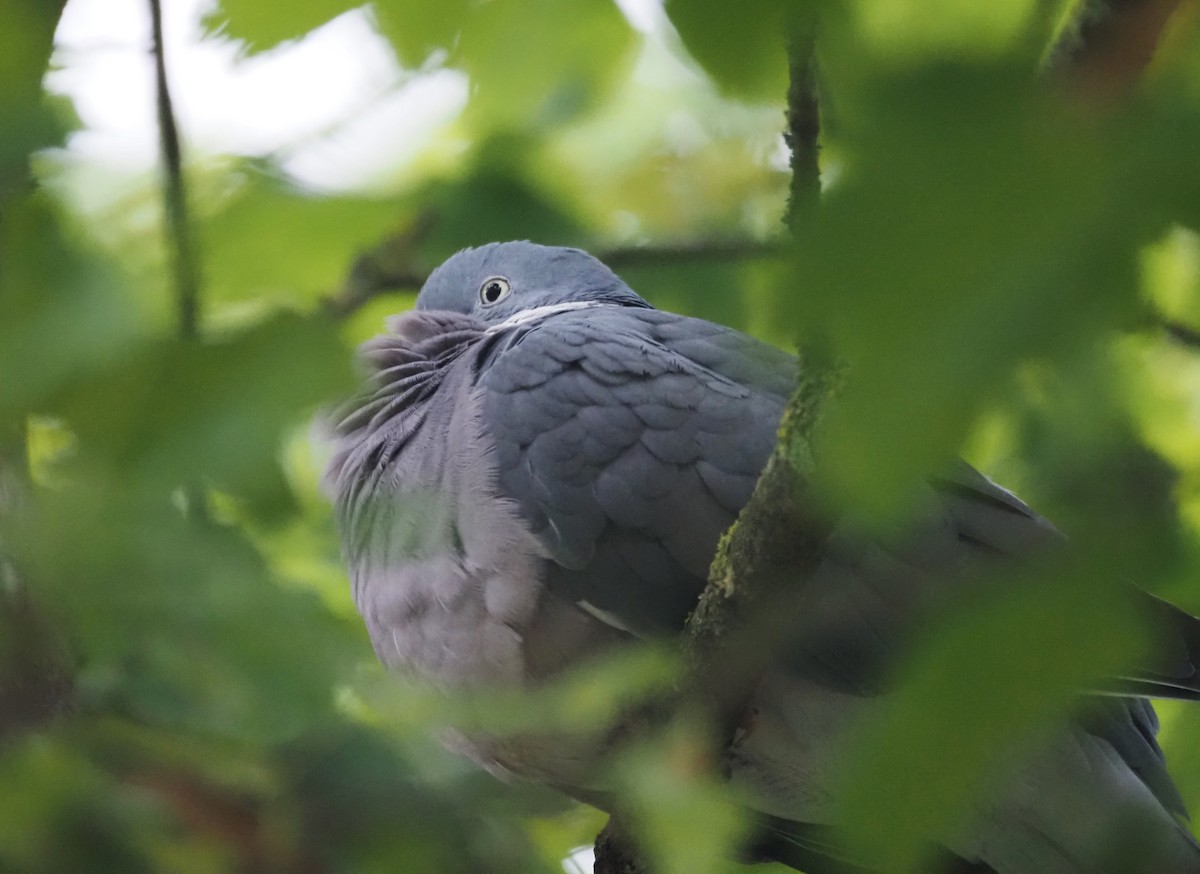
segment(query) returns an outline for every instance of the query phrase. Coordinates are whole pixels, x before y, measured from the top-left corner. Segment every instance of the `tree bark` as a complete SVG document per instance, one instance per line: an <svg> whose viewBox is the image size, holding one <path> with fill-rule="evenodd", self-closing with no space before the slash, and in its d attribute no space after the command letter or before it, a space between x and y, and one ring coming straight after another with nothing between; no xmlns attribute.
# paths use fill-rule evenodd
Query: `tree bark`
<svg viewBox="0 0 1200 874"><path fill-rule="evenodd" d="M596 839L594 850L595 854L594 874L651 874L650 868L639 858L630 841L621 828L616 817L610 817L609 821Z"/></svg>
<svg viewBox="0 0 1200 874"><path fill-rule="evenodd" d="M1184 0L1086 0L1078 13L1062 33L1048 60L1048 73L1060 77L1086 101L1099 104L1108 104L1128 96L1149 64L1172 15L1183 5Z"/></svg>
<svg viewBox="0 0 1200 874"><path fill-rule="evenodd" d="M74 697L73 666L60 633L34 602L12 550L10 535L19 517L28 511L30 493L26 462L26 446L23 428L7 427L0 435L0 743L23 732L38 728L72 709Z"/></svg>
<svg viewBox="0 0 1200 874"><path fill-rule="evenodd" d="M789 148L791 173L788 202L783 222L794 237L798 237L802 231L803 217L812 213L820 198L821 182L819 163L820 111L814 31L810 26L803 33L795 35L789 45L789 88L787 98L785 140Z"/></svg>

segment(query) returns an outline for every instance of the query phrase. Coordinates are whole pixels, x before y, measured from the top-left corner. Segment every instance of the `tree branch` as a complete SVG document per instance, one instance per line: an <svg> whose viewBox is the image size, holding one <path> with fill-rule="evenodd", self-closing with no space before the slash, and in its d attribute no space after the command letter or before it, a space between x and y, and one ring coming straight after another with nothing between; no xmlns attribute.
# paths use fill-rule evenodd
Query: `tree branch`
<svg viewBox="0 0 1200 874"><path fill-rule="evenodd" d="M782 648L800 632L796 620L805 588L801 581L821 563L830 526L812 489L812 440L828 401L840 381L840 368L824 353L811 351L801 359L796 390L781 422L779 439L746 507L720 542L702 598L688 620L685 639L689 670L684 695L700 702L716 719L721 746L720 761L724 761L739 729L754 719L748 708L757 681ZM812 28L794 37L789 47L790 80L785 138L791 150L792 179L785 223L795 238L802 233L805 218L813 218L820 199L818 148L820 127ZM595 844L597 873L643 872L643 864L613 834L619 832L612 817ZM748 253L734 248L733 253L742 258ZM614 263L611 252L603 260Z"/></svg>
<svg viewBox="0 0 1200 874"><path fill-rule="evenodd" d="M27 454L24 422L0 430L0 742L20 733L42 725L71 710L74 704L74 677L71 662L61 636L34 604L5 535L15 527L17 519L27 513L30 489L26 460Z"/></svg>
<svg viewBox="0 0 1200 874"><path fill-rule="evenodd" d="M1125 97L1136 85L1141 75L1149 64L1168 21L1185 0L1086 0L1072 22L1065 30L1051 54L1047 67L1052 74L1057 74L1087 101L1104 104Z"/></svg>
<svg viewBox="0 0 1200 874"><path fill-rule="evenodd" d="M778 441L746 507L722 539L710 569L709 582L687 624L687 650L696 690L714 710L728 742L746 719L746 706L757 679L787 644L803 633L800 604L805 592L801 581L817 568L823 558L832 520L814 489L814 461L811 448L830 401L836 395L842 379L842 367L822 350L801 354L797 387L781 421Z"/></svg>
<svg viewBox="0 0 1200 874"><path fill-rule="evenodd" d="M787 99L785 140L789 148L791 175L788 202L783 222L794 235L798 235L801 216L812 211L819 201L821 190L819 162L820 112L814 35L811 27L804 32L794 36L789 47L789 89Z"/></svg>
<svg viewBox="0 0 1200 874"><path fill-rule="evenodd" d="M1163 318L1158 321L1158 326L1171 340L1190 349L1200 351L1200 329L1194 328L1183 323L1172 319Z"/></svg>
<svg viewBox="0 0 1200 874"><path fill-rule="evenodd" d="M167 79L161 5L160 0L149 0L152 26L160 148L163 164L163 207L166 224L173 284L177 301L180 337L192 340L198 336L199 308L199 274L193 241L190 230L189 213L183 172L180 140Z"/></svg>
<svg viewBox="0 0 1200 874"><path fill-rule="evenodd" d="M639 857L622 829L616 816L611 816L605 827L597 837L594 845L595 862L593 870L594 874L650 874L650 870Z"/></svg>
<svg viewBox="0 0 1200 874"><path fill-rule="evenodd" d="M794 613L783 605L798 597L803 587L794 584L821 563L829 528L812 493L811 441L827 401L840 381L840 369L825 350L813 348L801 356L796 389L785 412L776 446L748 503L719 544L701 600L688 620L687 647L696 689L714 709L728 744L744 719L746 705L756 679L795 632ZM795 32L788 46L790 79L787 99L785 139L791 151L792 180L785 223L795 238L803 232L804 219L812 221L822 193L818 159L820 121L813 27L811 23Z"/></svg>

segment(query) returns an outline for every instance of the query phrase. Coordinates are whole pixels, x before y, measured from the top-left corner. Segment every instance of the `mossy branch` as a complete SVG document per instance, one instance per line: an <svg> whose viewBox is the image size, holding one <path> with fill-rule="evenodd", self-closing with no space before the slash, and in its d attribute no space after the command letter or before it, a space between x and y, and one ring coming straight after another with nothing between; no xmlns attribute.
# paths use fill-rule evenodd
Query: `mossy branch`
<svg viewBox="0 0 1200 874"><path fill-rule="evenodd" d="M747 697L756 680L795 635L794 618L802 608L803 580L821 564L833 520L815 485L814 445L822 422L841 385L843 368L823 351L811 350L801 354L798 384L781 421L777 443L748 504L722 538L710 569L709 582L687 624L687 656L696 691L713 707L729 740L742 718Z"/></svg>
<svg viewBox="0 0 1200 874"><path fill-rule="evenodd" d="M816 511L820 503L812 495L813 439L827 402L840 380L840 369L825 355L814 351L802 356L797 386L781 422L777 444L747 506L721 540L701 600L689 618L685 642L690 670L688 687L681 690L685 699L698 700L711 709L726 744L732 741L756 678L793 634L787 619L794 611L777 603L797 598L803 587L795 584L820 563L828 528ZM820 130L813 31L807 27L793 36L788 46L790 76L785 137L791 151L792 180L785 222L796 237L803 217L812 217L820 195L818 144ZM648 874L649 868L620 836L613 819L595 841L596 871L606 874Z"/></svg>

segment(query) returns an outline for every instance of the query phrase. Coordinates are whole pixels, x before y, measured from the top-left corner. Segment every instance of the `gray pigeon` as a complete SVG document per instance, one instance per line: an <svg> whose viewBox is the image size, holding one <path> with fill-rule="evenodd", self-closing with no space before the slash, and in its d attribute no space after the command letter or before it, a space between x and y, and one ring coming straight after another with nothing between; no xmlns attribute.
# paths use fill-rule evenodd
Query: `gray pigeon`
<svg viewBox="0 0 1200 874"><path fill-rule="evenodd" d="M654 309L600 262L581 251L513 241L460 251L429 276L413 311L393 319L390 332L364 346L371 382L337 426L327 480L332 489L355 601L384 664L448 688L534 686L569 666L631 640L678 633L703 588L719 537L745 505L769 453L797 371L794 357L726 327ZM924 512L888 543L846 525L834 532L822 565L806 582L805 634L756 687L750 704L757 716L729 750L728 772L762 815L763 837L755 851L815 873L865 871L835 856L825 832L837 823L836 749L886 690L886 663L941 588L967 585L1002 556L1023 556L1060 540L1052 527L1009 492L962 464L930 485ZM1097 697L1078 720L1040 743L964 816L966 825L929 838L945 863L937 870L1007 874L1097 874L1111 869L1111 852L1131 821L1158 851L1155 871L1200 873L1200 849L1181 822L1187 817L1156 740L1157 716L1143 697ZM596 797L581 749L549 738L518 743L472 738L469 751L484 763ZM1134 681L1132 692L1197 698L1195 621L1156 601L1180 653L1167 668Z"/></svg>

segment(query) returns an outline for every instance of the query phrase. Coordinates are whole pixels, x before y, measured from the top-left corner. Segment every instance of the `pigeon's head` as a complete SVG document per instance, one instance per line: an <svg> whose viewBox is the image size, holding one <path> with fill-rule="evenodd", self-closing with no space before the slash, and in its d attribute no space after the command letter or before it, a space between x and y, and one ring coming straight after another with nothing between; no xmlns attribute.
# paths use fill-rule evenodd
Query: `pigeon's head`
<svg viewBox="0 0 1200 874"><path fill-rule="evenodd" d="M649 306L603 263L579 249L544 246L523 241L498 243L461 251L446 261L431 274L419 294L416 305L418 310L445 310L469 314L489 323L498 323L529 310L563 304L601 302L644 307Z"/></svg>

